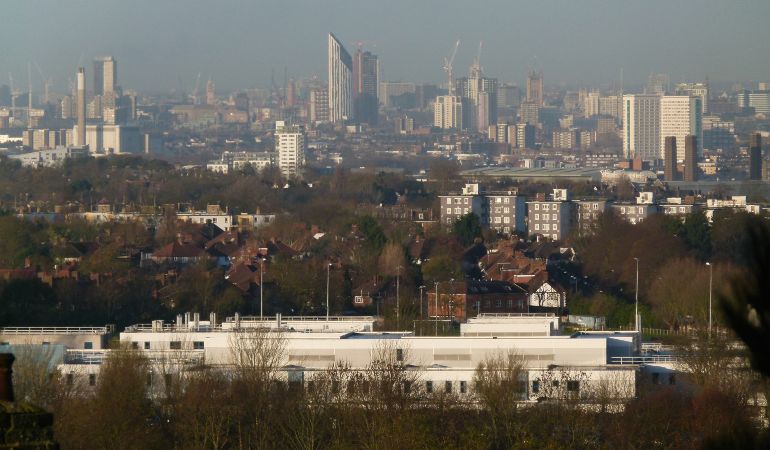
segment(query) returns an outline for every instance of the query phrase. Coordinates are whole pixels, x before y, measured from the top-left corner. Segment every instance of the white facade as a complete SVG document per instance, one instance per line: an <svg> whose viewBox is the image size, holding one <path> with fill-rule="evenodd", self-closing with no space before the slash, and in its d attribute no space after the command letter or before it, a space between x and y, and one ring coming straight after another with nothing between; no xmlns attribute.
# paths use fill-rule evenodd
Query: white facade
<svg viewBox="0 0 770 450"><path fill-rule="evenodd" d="M644 160L651 161L661 158L660 107L660 95L623 95L623 153L626 158L640 158Z"/></svg>
<svg viewBox="0 0 770 450"><path fill-rule="evenodd" d="M684 161L685 155L685 136L692 135L697 137L696 157L701 154L702 142L702 114L701 107L702 101L700 97L685 95L660 96L660 149L665 149L665 137L672 136L676 138L677 146L677 161ZM663 157L662 152L658 158Z"/></svg>
<svg viewBox="0 0 770 450"><path fill-rule="evenodd" d="M434 126L443 129L455 129L459 130L463 128L463 112L462 97L458 96L447 95L445 96L437 96L434 105Z"/></svg>
<svg viewBox="0 0 770 450"><path fill-rule="evenodd" d="M352 117L353 103L352 58L339 40L330 32L328 38L328 87L329 109L329 120L333 123L340 123L345 121Z"/></svg>
<svg viewBox="0 0 770 450"><path fill-rule="evenodd" d="M283 176L288 178L301 177L303 168L305 164L305 136L301 129L297 127L286 127L282 121L276 121L275 147L278 166Z"/></svg>
<svg viewBox="0 0 770 450"><path fill-rule="evenodd" d="M64 160L70 158L85 156L87 153L85 149L68 147L57 147L56 149L44 150L8 156L11 159L21 161L22 166L27 167L52 167L61 165Z"/></svg>

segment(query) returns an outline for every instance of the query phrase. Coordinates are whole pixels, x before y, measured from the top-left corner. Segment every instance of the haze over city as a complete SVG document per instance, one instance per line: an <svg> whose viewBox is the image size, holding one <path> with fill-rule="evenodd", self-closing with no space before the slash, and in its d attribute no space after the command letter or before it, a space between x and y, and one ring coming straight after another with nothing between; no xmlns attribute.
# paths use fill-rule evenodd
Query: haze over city
<svg viewBox="0 0 770 450"><path fill-rule="evenodd" d="M205 1L106 0L102 1L6 0L2 5L5 21L2 33L7 44L0 56L0 73L13 72L17 79L23 79L28 61L36 61L54 78L55 88L62 91L79 61L89 61L93 55L112 55L123 62L122 85L150 91L171 90L182 84L189 90L198 71L216 80L218 88L231 89L269 85L272 69L281 74L285 66L291 76L324 75L325 34L331 30L352 49L358 41L381 58L382 79L434 82L442 79L441 63L457 38L462 41L456 67L467 67L474 57L479 40L485 41L482 60L486 72L503 80L522 84L529 68L544 69L551 84L618 84L622 67L627 86L641 85L650 73L669 73L673 82L709 76L712 81L761 79L770 73L770 60L766 57L770 3L765 1L729 2L714 0L674 2L660 0L629 2L551 0L532 2L490 1L481 2L396 0L385 2L337 0L249 1L245 0Z"/></svg>

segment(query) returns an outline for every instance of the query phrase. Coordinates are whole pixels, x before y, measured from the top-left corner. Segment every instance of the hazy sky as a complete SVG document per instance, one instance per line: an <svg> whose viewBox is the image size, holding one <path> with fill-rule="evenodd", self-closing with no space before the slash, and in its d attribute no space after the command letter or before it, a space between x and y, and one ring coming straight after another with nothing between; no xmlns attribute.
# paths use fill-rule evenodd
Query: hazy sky
<svg viewBox="0 0 770 450"><path fill-rule="evenodd" d="M359 40L380 57L383 80L443 81L442 60L457 39L461 41L454 72L464 75L476 53L479 40L484 40L482 63L486 73L501 80L521 83L532 65L544 69L546 83L610 83L617 80L622 66L627 85L643 82L651 71L670 73L672 81L700 80L707 74L714 80L770 80L770 0L482 0L477 2L465 0L206 0L0 0L0 47L0 84L8 83L7 72L11 71L19 84L26 84L27 61L35 61L54 81L56 90L63 92L79 61L91 75L93 55L113 55L119 62L119 84L126 88L165 90L178 86L180 77L185 88L190 90L198 72L202 72L202 86L210 76L221 89L268 86L273 68L280 85L285 66L291 76L301 77L313 74L326 78L326 32L333 31L353 54ZM33 82L38 86L41 80L33 64Z"/></svg>

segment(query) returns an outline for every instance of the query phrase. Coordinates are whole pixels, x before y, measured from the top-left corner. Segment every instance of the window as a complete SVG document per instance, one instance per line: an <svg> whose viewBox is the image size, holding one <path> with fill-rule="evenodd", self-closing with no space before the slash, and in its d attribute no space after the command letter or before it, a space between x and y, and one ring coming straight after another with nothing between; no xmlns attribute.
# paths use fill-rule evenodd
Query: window
<svg viewBox="0 0 770 450"><path fill-rule="evenodd" d="M467 392L467 382L465 381L460 381L460 393L462 394L466 394Z"/></svg>
<svg viewBox="0 0 770 450"><path fill-rule="evenodd" d="M558 235L557 234L553 234L552 237L553 240L557 240L558 239Z"/></svg>
<svg viewBox="0 0 770 450"><path fill-rule="evenodd" d="M450 381L445 381L444 392L448 394L451 393L452 393L452 382Z"/></svg>
<svg viewBox="0 0 770 450"><path fill-rule="evenodd" d="M502 199L503 198L497 197L495 199L495 203L501 203Z"/></svg>
<svg viewBox="0 0 770 450"><path fill-rule="evenodd" d="M535 220L539 220L540 219L540 215L539 214L535 214Z"/></svg>
<svg viewBox="0 0 770 450"><path fill-rule="evenodd" d="M625 207L621 207L621 213L624 214L626 213L626 209Z"/></svg>
<svg viewBox="0 0 770 450"><path fill-rule="evenodd" d="M96 374L89 374L88 376L88 380L89 386L95 386L96 384Z"/></svg>
<svg viewBox="0 0 770 450"><path fill-rule="evenodd" d="M553 224L553 231L557 231L557 224Z"/></svg>
<svg viewBox="0 0 770 450"><path fill-rule="evenodd" d="M452 204L452 200L451 198L447 198L446 201L447 204L450 205Z"/></svg>
<svg viewBox="0 0 770 450"><path fill-rule="evenodd" d="M455 209L455 214L460 215L461 213L461 208L457 207Z"/></svg>
<svg viewBox="0 0 770 450"><path fill-rule="evenodd" d="M541 209L539 208L540 206L539 204L535 204L535 208L533 209L537 210Z"/></svg>
<svg viewBox="0 0 770 450"><path fill-rule="evenodd" d="M93 349L93 342L88 341L90 342L84 342L84 349L90 350Z"/></svg>
<svg viewBox="0 0 770 450"><path fill-rule="evenodd" d="M596 210L598 210L598 203L594 203L593 205L593 209Z"/></svg>
<svg viewBox="0 0 770 450"><path fill-rule="evenodd" d="M429 393L433 393L433 382L431 381L426 381L426 392Z"/></svg>
<svg viewBox="0 0 770 450"><path fill-rule="evenodd" d="M510 223L510 217L506 216L503 218L503 222L507 224Z"/></svg>
<svg viewBox="0 0 770 450"><path fill-rule="evenodd" d="M532 383L532 393L536 394L539 393L540 389L540 381L538 380L534 380Z"/></svg>
<svg viewBox="0 0 770 450"><path fill-rule="evenodd" d="M451 214L452 212L452 208L446 208L446 212L447 214Z"/></svg>
<svg viewBox="0 0 770 450"><path fill-rule="evenodd" d="M138 342L131 342L131 349L135 349L134 350L138 349Z"/></svg>
<svg viewBox="0 0 770 450"><path fill-rule="evenodd" d="M552 210L555 210L553 211L557 210L557 204L553 203L555 204L552 204Z"/></svg>
<svg viewBox="0 0 770 450"><path fill-rule="evenodd" d="M507 305L508 309L513 309L513 301L512 299L508 299L507 301Z"/></svg>
<svg viewBox="0 0 770 450"><path fill-rule="evenodd" d="M501 217L495 217L494 219L494 223L499 224L501 223Z"/></svg>
<svg viewBox="0 0 770 450"><path fill-rule="evenodd" d="M509 214L510 213L510 209L509 207L505 207L504 206L503 211L505 214Z"/></svg>
<svg viewBox="0 0 770 450"><path fill-rule="evenodd" d="M499 299L495 301L495 307L497 308L501 308L502 306L502 300Z"/></svg>
<svg viewBox="0 0 770 450"><path fill-rule="evenodd" d="M468 198L464 198L463 201L463 202L466 206L468 203Z"/></svg>
<svg viewBox="0 0 770 450"><path fill-rule="evenodd" d="M557 214L552 214L552 220L555 220L553 221L557 220Z"/></svg>
<svg viewBox="0 0 770 450"><path fill-rule="evenodd" d="M571 380L567 381L567 391L572 392L578 392L580 388L580 382L576 380Z"/></svg>
<svg viewBox="0 0 770 450"><path fill-rule="evenodd" d="M510 203L510 198L506 198L508 197L504 198L504 203L506 204Z"/></svg>
<svg viewBox="0 0 770 450"><path fill-rule="evenodd" d="M540 224L535 224L535 230L538 231L540 230Z"/></svg>
<svg viewBox="0 0 770 450"><path fill-rule="evenodd" d="M145 350L149 350L150 348L150 343L149 341L145 341L144 344L144 348Z"/></svg>
<svg viewBox="0 0 770 450"><path fill-rule="evenodd" d="M175 350L181 350L181 341L170 341L169 345L170 349Z"/></svg>
<svg viewBox="0 0 770 450"><path fill-rule="evenodd" d="M550 230L550 225L548 224L543 224L543 230L548 231Z"/></svg>
<svg viewBox="0 0 770 450"><path fill-rule="evenodd" d="M396 349L396 360L400 362L401 362L404 360L403 349Z"/></svg>
<svg viewBox="0 0 770 450"><path fill-rule="evenodd" d="M193 349L200 350L200 349L204 349L204 342L202 341L194 341L193 344Z"/></svg>

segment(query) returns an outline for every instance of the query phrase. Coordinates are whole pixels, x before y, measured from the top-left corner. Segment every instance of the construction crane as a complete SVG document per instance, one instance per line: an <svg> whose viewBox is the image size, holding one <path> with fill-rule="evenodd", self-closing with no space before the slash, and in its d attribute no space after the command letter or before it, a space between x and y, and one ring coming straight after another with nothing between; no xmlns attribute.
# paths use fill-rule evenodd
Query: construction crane
<svg viewBox="0 0 770 450"><path fill-rule="evenodd" d="M50 98L50 89L53 83L53 79L45 77L42 70L36 60L34 63L37 70L42 80L44 88L43 102L48 105Z"/></svg>
<svg viewBox="0 0 770 450"><path fill-rule="evenodd" d="M454 87L452 67L453 62L460 44L460 40L457 40L455 44L454 48L449 58L444 58L444 62L443 69L447 73L448 79L448 93L450 96L454 95Z"/></svg>
<svg viewBox="0 0 770 450"><path fill-rule="evenodd" d="M476 58L470 68L470 72L471 78L481 78L483 73L483 69L480 63L481 54L482 54L483 41L480 41Z"/></svg>
<svg viewBox="0 0 770 450"><path fill-rule="evenodd" d="M27 117L28 127L31 123L32 111L33 106L32 93L32 84L31 67L31 63L28 62L28 113Z"/></svg>

